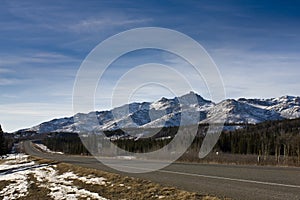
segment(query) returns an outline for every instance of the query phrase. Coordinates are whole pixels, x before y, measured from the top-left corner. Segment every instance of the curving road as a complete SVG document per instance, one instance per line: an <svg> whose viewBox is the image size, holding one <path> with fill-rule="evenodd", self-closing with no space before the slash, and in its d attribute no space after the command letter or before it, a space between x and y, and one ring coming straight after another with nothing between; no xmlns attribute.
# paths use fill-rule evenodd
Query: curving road
<svg viewBox="0 0 300 200"><path fill-rule="evenodd" d="M281 200L285 199L294 200L300 200L300 168L278 167L250 166L225 165L211 164L178 163L174 163L163 169L150 173L132 174L116 171L102 164L93 157L52 154L43 153L34 148L31 142L25 140L24 147L26 153L31 155L53 160L106 171L128 176L146 179L163 185L172 186L189 191L207 194L211 194L223 197L229 197L234 199L249 200ZM111 164L116 165L119 163L117 159L107 159L105 160ZM122 160L122 167L126 167L126 164L124 165L124 160ZM155 164L155 162L149 162L149 164ZM125 162L134 162L129 160Z"/></svg>

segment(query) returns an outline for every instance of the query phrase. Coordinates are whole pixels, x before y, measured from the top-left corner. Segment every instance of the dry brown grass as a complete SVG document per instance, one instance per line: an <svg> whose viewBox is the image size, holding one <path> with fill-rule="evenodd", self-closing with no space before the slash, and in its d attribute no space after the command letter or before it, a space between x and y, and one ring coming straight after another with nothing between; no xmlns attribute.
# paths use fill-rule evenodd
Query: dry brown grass
<svg viewBox="0 0 300 200"><path fill-rule="evenodd" d="M286 160L284 160L281 156L280 162L276 162L275 156L266 156L268 157L261 156L260 162L258 164L257 159L257 155L250 154L246 155L241 154L219 153L219 155L217 155L213 152L212 151L209 155L202 159L201 160L198 156L198 151L189 151L184 154L178 161L181 162L191 162L200 163L215 164L219 164L240 165L255 165L276 166L300 166L300 164L295 161L296 157L290 157Z"/></svg>
<svg viewBox="0 0 300 200"><path fill-rule="evenodd" d="M32 156L30 156L29 159L30 160L34 161L40 164L46 164L53 165L59 163L57 161L53 161L46 159L41 158Z"/></svg>
<svg viewBox="0 0 300 200"><path fill-rule="evenodd" d="M99 195L112 200L118 199L139 200L145 199L150 200L154 199L175 200L220 200L220 198L206 195L201 195L196 193L184 191L173 187L167 187L145 180L106 172L94 169L86 168L69 164L63 163L59 163L43 159L36 158L32 158L37 162L45 164L56 164L59 175L70 171L80 176L87 176L91 175L97 177L102 177L106 179L106 185L87 184L79 180L71 180L76 187L84 189L94 192L98 193Z"/></svg>
<svg viewBox="0 0 300 200"><path fill-rule="evenodd" d="M79 180L74 180L73 184L80 188L86 189L92 192L95 192L106 198L114 200L115 199L150 199L157 199L160 197L164 199L185 199L189 200L196 199L203 199L199 194L193 193L180 190L170 187L164 187L158 184L152 183L152 182L136 178L132 178L127 176L121 176L117 174L109 173L98 170L86 168L81 167L63 163L57 164L57 169L59 173L63 173L71 171L81 176L85 176L92 175L96 177L103 177L107 179L107 185L99 185L87 184Z"/></svg>
<svg viewBox="0 0 300 200"><path fill-rule="evenodd" d="M0 165L6 162L6 160L0 160Z"/></svg>

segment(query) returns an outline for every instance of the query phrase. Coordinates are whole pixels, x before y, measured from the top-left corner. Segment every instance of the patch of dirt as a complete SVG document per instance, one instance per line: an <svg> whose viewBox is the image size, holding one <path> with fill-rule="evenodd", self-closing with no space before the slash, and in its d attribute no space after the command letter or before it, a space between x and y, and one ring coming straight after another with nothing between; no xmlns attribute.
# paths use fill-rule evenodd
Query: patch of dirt
<svg viewBox="0 0 300 200"><path fill-rule="evenodd" d="M29 184L30 184L28 188L28 194L25 196L18 199L23 200L30 200L30 199L34 200L41 199L48 200L53 199L48 195L50 192L50 190L44 187L40 187L40 186L36 184L38 182L36 178L35 178L33 174L30 174L28 175L29 179Z"/></svg>
<svg viewBox="0 0 300 200"><path fill-rule="evenodd" d="M0 181L0 191L4 189L7 185L14 183L17 183L13 181ZM0 198L1 198L1 197L0 196Z"/></svg>

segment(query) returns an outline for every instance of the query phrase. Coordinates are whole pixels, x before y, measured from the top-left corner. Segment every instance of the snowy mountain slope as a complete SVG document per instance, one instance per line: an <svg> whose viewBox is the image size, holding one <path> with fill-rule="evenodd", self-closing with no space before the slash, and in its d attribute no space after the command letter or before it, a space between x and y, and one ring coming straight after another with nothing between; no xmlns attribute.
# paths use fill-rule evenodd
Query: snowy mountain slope
<svg viewBox="0 0 300 200"><path fill-rule="evenodd" d="M300 116L300 97L288 96L283 96L278 98L264 99L239 99L238 101L247 103L256 107L259 107L266 110L274 111L280 114L282 116L281 117L290 119L299 118Z"/></svg>
<svg viewBox="0 0 300 200"><path fill-rule="evenodd" d="M223 101L215 106L215 107L208 112L207 117L204 121L205 122L210 122L217 121L217 118L218 120L220 114L226 115L226 119L225 123L234 124L254 124L269 120L275 120L284 119L280 116L281 115L273 110L265 109L264 109L260 107L252 105L248 103L241 101L237 101L232 99L228 99L228 100Z"/></svg>
<svg viewBox="0 0 300 200"><path fill-rule="evenodd" d="M269 120L278 120L286 118L291 119L300 117L300 97L284 96L278 98L262 99L249 99L241 98L237 100L232 99L228 99L216 104L216 103L206 100L197 94L191 92L180 97L176 97L171 99L163 98L155 102L132 103L121 106L108 111L101 111L91 112L86 114L80 113L68 118L55 119L21 131L34 131L39 133L56 132L95 132L103 130L115 130L119 128L133 128L140 127L145 128L178 126L199 123L217 122L221 117L226 117L225 122L231 124L242 124L249 123L254 124Z"/></svg>
<svg viewBox="0 0 300 200"><path fill-rule="evenodd" d="M44 122L38 125L28 129L23 130L26 131L33 131L41 133L48 132L50 132L54 130L58 130L62 128L63 127L68 127L70 125L74 124L74 120L73 117L69 117L71 118L66 118L54 119L50 121L46 122Z"/></svg>

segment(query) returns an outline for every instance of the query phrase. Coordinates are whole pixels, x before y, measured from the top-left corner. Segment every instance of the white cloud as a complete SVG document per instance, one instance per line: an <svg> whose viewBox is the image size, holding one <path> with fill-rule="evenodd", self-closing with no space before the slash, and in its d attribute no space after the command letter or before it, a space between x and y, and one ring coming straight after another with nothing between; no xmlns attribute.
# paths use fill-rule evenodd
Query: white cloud
<svg viewBox="0 0 300 200"><path fill-rule="evenodd" d="M0 68L0 74L13 73L14 71L14 70L6 68ZM1 60L0 62L1 64Z"/></svg>
<svg viewBox="0 0 300 200"><path fill-rule="evenodd" d="M114 30L115 28L139 25L152 21L152 18L141 18L141 16L135 16L135 14L127 12L123 9L112 9L108 7L93 13L87 12L83 9L73 11L69 9L70 5L67 3L66 7L50 4L44 5L44 3L33 2L27 1L29 2L22 2L14 3L8 2L7 9L10 14L20 18L27 19L29 23L12 23L0 22L0 24L7 30L29 30L39 28L52 31L65 33L66 31L70 34L98 32L102 30L109 31ZM74 7L79 5L82 3L74 3ZM99 4L107 4L99 2Z"/></svg>
<svg viewBox="0 0 300 200"><path fill-rule="evenodd" d="M63 63L78 62L80 61L76 58L57 53L49 52L32 52L32 53L9 55L1 55L0 66L2 66L7 67L7 66L11 67L15 65L22 65L30 63L31 64L35 63L44 64L54 64ZM14 72L15 70L0 67L0 73L3 72L3 73Z"/></svg>
<svg viewBox="0 0 300 200"><path fill-rule="evenodd" d="M1 78L0 76L0 86L3 86L14 85L22 83L22 80L14 78Z"/></svg>
<svg viewBox="0 0 300 200"><path fill-rule="evenodd" d="M80 20L79 22L71 24L68 26L71 31L80 32L92 32L101 30L110 29L117 27L122 27L130 25L139 25L150 21L152 20L148 18L146 19L130 19L126 17L122 17L114 14L109 14L112 16L107 16L96 18L91 18L83 20Z"/></svg>
<svg viewBox="0 0 300 200"><path fill-rule="evenodd" d="M22 128L27 128L38 124L42 122L56 118L62 117L69 116L73 115L72 107L71 103L69 104L42 103L15 103L11 104L4 104L0 105L0 123L5 131L15 131Z"/></svg>
<svg viewBox="0 0 300 200"><path fill-rule="evenodd" d="M225 47L221 49L216 49L211 52L212 57L220 69L225 85L227 93L230 98L245 97L258 97L262 98L282 96L287 94L292 95L299 95L300 91L298 88L299 82L298 74L300 73L300 58L296 55L292 53L276 53L272 52L268 53L262 52L254 52L245 48L239 48L233 49L229 47Z"/></svg>

